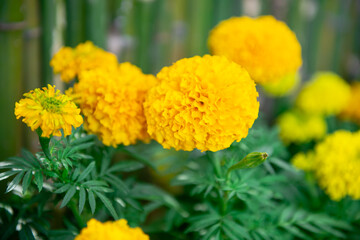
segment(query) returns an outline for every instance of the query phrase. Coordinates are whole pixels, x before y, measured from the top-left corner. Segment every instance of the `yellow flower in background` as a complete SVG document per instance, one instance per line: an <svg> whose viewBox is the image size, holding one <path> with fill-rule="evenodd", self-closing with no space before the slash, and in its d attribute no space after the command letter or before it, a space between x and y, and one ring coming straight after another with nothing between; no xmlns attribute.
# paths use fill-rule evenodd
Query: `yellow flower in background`
<svg viewBox="0 0 360 240"><path fill-rule="evenodd" d="M297 167L304 170L313 170L315 175L318 180L319 184L332 199L337 201L347 196L349 196L354 199L360 199L360 132L352 133L344 130L340 130L327 136L324 141L316 145L314 152L310 156L309 160L311 161L312 168L307 168L305 163L301 164L297 164Z"/></svg>
<svg viewBox="0 0 360 240"><path fill-rule="evenodd" d="M96 134L105 145L110 145L115 146L121 144L128 145L133 144L138 140L149 141L149 136L147 133L146 121L143 110L143 104L147 91L157 83L156 78L152 75L144 75L139 68L129 63L121 63L115 71L109 71L102 69L98 69L82 72L79 77L79 82L75 84L72 93L74 98L79 105L85 118L84 127L90 133Z"/></svg>
<svg viewBox="0 0 360 240"><path fill-rule="evenodd" d="M325 120L321 116L317 115L312 115L304 113L300 111L295 110L291 110L280 115L277 120L277 123L280 129L280 134L279 132L280 137L285 144L296 143L298 144L308 142L312 140L318 140L324 137L326 133L327 127Z"/></svg>
<svg viewBox="0 0 360 240"><path fill-rule="evenodd" d="M112 222L109 221L104 223L100 222L95 219L90 219L87 224L87 227L83 228L78 236L75 237L75 240L150 240L149 236L144 233L140 227L133 228L129 227L127 221L124 219L122 219Z"/></svg>
<svg viewBox="0 0 360 240"><path fill-rule="evenodd" d="M64 136L70 135L73 127L78 127L82 124L83 120L82 116L80 114L80 110L68 96L61 94L59 90L55 90L55 86L48 85L48 87L38 88L29 92L24 94L24 98L15 104L15 114L17 119L23 117L22 121L28 125L33 132L39 128L42 130L42 137L49 137L52 135L57 136L61 136L61 128L64 132Z"/></svg>
<svg viewBox="0 0 360 240"><path fill-rule="evenodd" d="M360 82L356 82L351 85L351 96L349 101L348 102L348 103L342 111L340 115L341 118L348 119L358 123L359 125L360 123Z"/></svg>
<svg viewBox="0 0 360 240"><path fill-rule="evenodd" d="M300 81L300 77L298 71L294 73L288 74L279 81L277 82L271 82L263 84L262 83L262 87L267 94L277 97L280 97L288 95L292 93L295 88L299 85Z"/></svg>
<svg viewBox="0 0 360 240"><path fill-rule="evenodd" d="M295 154L291 160L291 163L297 168L306 171L310 171L314 170L315 167L313 159L313 152L303 153L305 152L300 152L296 154Z"/></svg>
<svg viewBox="0 0 360 240"><path fill-rule="evenodd" d="M210 32L208 43L211 54L225 56L231 60L246 68L250 75L257 83L262 84L279 81L287 75L296 72L302 64L301 51L301 47L295 35L284 22L276 20L273 16L262 16L254 19L245 16L243 17L233 17L227 20L221 22Z"/></svg>
<svg viewBox="0 0 360 240"><path fill-rule="evenodd" d="M339 76L337 74L330 72L319 72L304 86L297 97L296 101L296 105L302 110L311 114L333 115L341 112L348 103L350 99L351 91L349 84Z"/></svg>
<svg viewBox="0 0 360 240"><path fill-rule="evenodd" d="M110 70L116 69L118 64L117 59L115 55L100 48L95 46L92 42L87 41L87 42L80 44L75 48L65 47L61 48L53 57L50 64L53 67L54 73L61 73L61 78L64 82L68 82L77 77L83 71L99 68Z"/></svg>
<svg viewBox="0 0 360 240"><path fill-rule="evenodd" d="M148 133L165 148L190 151L194 149L216 151L229 147L234 140L239 141L247 136L248 132L258 115L259 108L258 95L254 82L250 77L245 69L223 57L206 55L202 57L197 56L180 60L169 67L165 67L158 73L157 78L161 81L159 85L150 90L144 105L148 128Z"/></svg>

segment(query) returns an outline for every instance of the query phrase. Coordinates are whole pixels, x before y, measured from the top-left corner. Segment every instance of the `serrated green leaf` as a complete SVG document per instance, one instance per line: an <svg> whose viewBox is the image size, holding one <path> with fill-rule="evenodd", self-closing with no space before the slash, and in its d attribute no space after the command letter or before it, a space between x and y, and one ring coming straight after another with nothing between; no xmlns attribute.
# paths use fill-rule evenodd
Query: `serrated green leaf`
<svg viewBox="0 0 360 240"><path fill-rule="evenodd" d="M138 170L144 167L145 166L141 163L133 161L122 161L118 163L117 163L111 167L107 170L108 173L117 172L129 172Z"/></svg>
<svg viewBox="0 0 360 240"><path fill-rule="evenodd" d="M86 192L84 188L82 187L81 186L79 193L79 214L80 212L80 215L83 210L85 204L86 198Z"/></svg>
<svg viewBox="0 0 360 240"><path fill-rule="evenodd" d="M228 227L230 230L232 232L238 236L241 236L241 238L251 239L247 229L240 225L228 219L224 219L223 224L223 225Z"/></svg>
<svg viewBox="0 0 360 240"><path fill-rule="evenodd" d="M214 216L210 215L208 216L204 216L198 220L193 223L188 229L186 229L185 233L192 232L197 232L203 229L210 227L210 226L215 224L220 221L220 217L215 215Z"/></svg>
<svg viewBox="0 0 360 240"><path fill-rule="evenodd" d="M61 208L67 205L68 203L74 195L76 192L76 186L71 186L69 190L66 193L63 200L62 199L62 203L60 207Z"/></svg>
<svg viewBox="0 0 360 240"><path fill-rule="evenodd" d="M125 195L129 193L129 190L125 183L123 181L111 174L109 174L105 176L102 178L111 184L111 185L117 189L122 193Z"/></svg>
<svg viewBox="0 0 360 240"><path fill-rule="evenodd" d="M39 192L42 190L43 186L43 176L41 172L40 171L36 171L35 174L35 181L37 185Z"/></svg>
<svg viewBox="0 0 360 240"><path fill-rule="evenodd" d="M77 179L80 174L80 169L78 168L76 168L73 173L71 177L71 180L74 181Z"/></svg>
<svg viewBox="0 0 360 240"><path fill-rule="evenodd" d="M57 189L54 193L58 194L61 193L68 191L72 186L72 185L68 183L69 184L66 184Z"/></svg>
<svg viewBox="0 0 360 240"><path fill-rule="evenodd" d="M95 212L96 206L96 202L94 194L92 191L88 191L88 195L89 203L91 210L92 214L96 213Z"/></svg>
<svg viewBox="0 0 360 240"><path fill-rule="evenodd" d="M108 184L104 181L94 180L90 180L88 181L87 181L83 183L82 182L82 186L88 187L97 186L108 186Z"/></svg>
<svg viewBox="0 0 360 240"><path fill-rule="evenodd" d="M19 171L19 175L18 173L15 178L10 182L7 188L5 193L7 193L13 190L19 183L23 177L25 173L25 171L21 171L20 173Z"/></svg>
<svg viewBox="0 0 360 240"><path fill-rule="evenodd" d="M96 191L93 192L98 196L105 206L109 211L115 220L119 219L118 218L118 216L110 200L104 195L103 194Z"/></svg>
<svg viewBox="0 0 360 240"><path fill-rule="evenodd" d="M30 170L31 171L27 171L22 181L23 194L25 194L25 193L30 185L31 183L32 175L32 171Z"/></svg>
<svg viewBox="0 0 360 240"><path fill-rule="evenodd" d="M86 168L80 175L77 180L79 182L85 179L90 173L94 168L95 166L95 162L91 162Z"/></svg>
<svg viewBox="0 0 360 240"><path fill-rule="evenodd" d="M9 171L5 171L7 172L0 173L0 181L4 180L18 173L19 173L19 171L15 171L11 170Z"/></svg>

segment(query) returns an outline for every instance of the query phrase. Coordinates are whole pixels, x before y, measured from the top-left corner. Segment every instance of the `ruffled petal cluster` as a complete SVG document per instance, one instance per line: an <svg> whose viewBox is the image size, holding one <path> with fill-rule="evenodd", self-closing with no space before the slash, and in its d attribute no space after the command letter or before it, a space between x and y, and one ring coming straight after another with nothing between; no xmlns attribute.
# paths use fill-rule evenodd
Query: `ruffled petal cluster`
<svg viewBox="0 0 360 240"><path fill-rule="evenodd" d="M294 74L302 64L301 51L301 47L295 35L284 22L279 21L271 16L263 16L254 19L245 16L243 17L234 17L221 22L211 31L208 42L211 54L225 56L231 60L246 68L250 75L256 82L261 84L278 81L289 74Z"/></svg>
<svg viewBox="0 0 360 240"><path fill-rule="evenodd" d="M71 92L79 105L85 118L84 127L90 133L96 134L105 145L110 145L115 146L121 144L128 145L133 144L138 140L146 141L150 139L147 132L146 121L143 110L143 103L148 90L158 82L153 75L144 75L139 68L129 63L121 63L115 71L109 71L99 68L94 70L82 72L79 77L79 82L75 84Z"/></svg>
<svg viewBox="0 0 360 240"><path fill-rule="evenodd" d="M343 118L351 120L360 124L360 82L356 82L351 85L351 94L350 99L345 107L342 111L340 115Z"/></svg>
<svg viewBox="0 0 360 240"><path fill-rule="evenodd" d="M148 134L166 148L190 151L194 149L216 151L229 147L233 141L239 141L247 136L248 130L253 124L258 115L259 108L258 95L254 82L250 77L246 70L237 64L230 61L224 57L206 55L202 57L197 56L180 60L169 67L165 67L158 73L157 78L161 81L159 85L150 90L144 104L146 117L148 125Z"/></svg>
<svg viewBox="0 0 360 240"><path fill-rule="evenodd" d="M294 160L295 165L301 169L306 170L312 170L318 180L319 184L333 200L339 200L347 196L349 196L354 199L360 199L360 132L352 133L344 130L340 130L327 136L324 141L316 145L314 152L310 152L308 157L301 160L297 159ZM312 163L302 163L306 160Z"/></svg>
<svg viewBox="0 0 360 240"><path fill-rule="evenodd" d="M312 140L318 140L324 137L327 130L327 126L325 120L321 116L317 115L310 115L297 110L293 110L284 113L278 117L277 122L280 129L280 137L285 144L296 143L296 144L308 142Z"/></svg>
<svg viewBox="0 0 360 240"><path fill-rule="evenodd" d="M122 219L112 222L109 221L104 223L100 222L95 219L92 219L88 221L86 228L82 229L79 235L75 237L75 240L150 240L149 236L144 233L140 227L133 228L129 227L127 221L124 219Z"/></svg>
<svg viewBox="0 0 360 240"><path fill-rule="evenodd" d="M118 64L117 59L115 55L100 48L95 46L92 42L87 41L87 42L80 44L75 48L66 47L62 47L53 57L50 64L53 67L54 73L61 73L61 78L64 82L68 82L75 78L79 76L82 71L90 70L98 68L105 70L112 70L116 69Z"/></svg>
<svg viewBox="0 0 360 240"><path fill-rule="evenodd" d="M22 121L28 125L33 132L39 128L42 130L42 137L49 137L52 135L57 136L61 136L61 128L63 131L65 136L70 135L73 127L78 127L83 123L83 119L80 114L80 110L68 96L61 94L59 90L55 90L55 86L48 85L48 86L41 89L38 88L29 92L24 94L24 98L15 104L15 114L17 119L23 117Z"/></svg>
<svg viewBox="0 0 360 240"><path fill-rule="evenodd" d="M312 114L330 115L334 115L340 113L348 103L350 99L351 94L351 90L349 84L339 76L334 73L328 72L319 72L305 85L297 97L296 102L296 106L305 112Z"/></svg>

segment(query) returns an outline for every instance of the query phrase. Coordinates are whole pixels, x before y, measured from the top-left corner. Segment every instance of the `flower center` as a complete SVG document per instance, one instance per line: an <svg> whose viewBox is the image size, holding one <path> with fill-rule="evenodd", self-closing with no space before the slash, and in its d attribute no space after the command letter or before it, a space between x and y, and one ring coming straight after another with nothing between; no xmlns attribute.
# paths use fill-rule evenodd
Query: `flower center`
<svg viewBox="0 0 360 240"><path fill-rule="evenodd" d="M42 107L47 111L53 113L61 113L62 101L53 97L47 97L49 98L45 98L42 102Z"/></svg>

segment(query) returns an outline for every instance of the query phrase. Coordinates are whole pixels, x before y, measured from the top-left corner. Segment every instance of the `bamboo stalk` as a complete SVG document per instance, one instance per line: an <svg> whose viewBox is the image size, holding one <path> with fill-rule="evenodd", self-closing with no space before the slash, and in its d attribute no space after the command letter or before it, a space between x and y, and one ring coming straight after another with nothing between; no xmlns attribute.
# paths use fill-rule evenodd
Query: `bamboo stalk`
<svg viewBox="0 0 360 240"><path fill-rule="evenodd" d="M107 24L108 20L107 11L107 0L86 0L85 5L85 17L86 21L85 26L85 33L86 39L92 41L96 45L103 48L106 48L107 32Z"/></svg>
<svg viewBox="0 0 360 240"><path fill-rule="evenodd" d="M41 78L41 86L45 86L53 83L53 74L52 69L49 64L52 57L53 36L53 32L55 24L56 15L55 0L40 0L41 22Z"/></svg>
<svg viewBox="0 0 360 240"><path fill-rule="evenodd" d="M22 11L23 1L19 0L4 0L0 6L0 80L0 112L1 116L0 121L0 161L17 153L20 147L21 139L21 122L15 119L14 110L15 102L21 98L22 89L23 71L22 73L23 61L22 57L23 49L23 28L25 27L24 16Z"/></svg>
<svg viewBox="0 0 360 240"><path fill-rule="evenodd" d="M65 2L66 14L66 24L65 41L65 45L67 46L74 47L80 43L84 41L84 0L66 0Z"/></svg>
<svg viewBox="0 0 360 240"><path fill-rule="evenodd" d="M224 20L232 16L233 15L233 11L232 10L235 4L234 1L230 0L215 0L215 22L216 24L223 20Z"/></svg>

